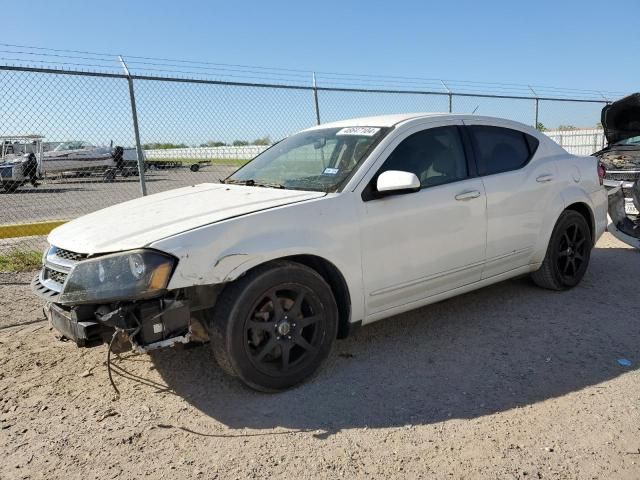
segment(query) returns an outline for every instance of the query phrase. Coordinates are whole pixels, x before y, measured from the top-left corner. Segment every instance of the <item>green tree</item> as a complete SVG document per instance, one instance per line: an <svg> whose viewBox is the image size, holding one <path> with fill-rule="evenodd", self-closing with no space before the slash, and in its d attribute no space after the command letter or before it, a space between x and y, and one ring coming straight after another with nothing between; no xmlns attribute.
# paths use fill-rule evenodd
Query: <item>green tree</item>
<svg viewBox="0 0 640 480"><path fill-rule="evenodd" d="M234 146L245 146L249 145L249 142L245 140L234 140L232 144Z"/></svg>
<svg viewBox="0 0 640 480"><path fill-rule="evenodd" d="M186 144L182 143L178 144L168 143L146 143L148 144L143 144L143 149L168 149L181 148L185 148L189 147Z"/></svg>
<svg viewBox="0 0 640 480"><path fill-rule="evenodd" d="M264 146L269 145L271 144L271 140L269 136L264 136L266 137L255 139L252 143L252 145L257 145Z"/></svg>
<svg viewBox="0 0 640 480"><path fill-rule="evenodd" d="M558 130L570 131L574 130L578 130L579 129L575 126L571 125L559 125L558 128Z"/></svg>
<svg viewBox="0 0 640 480"><path fill-rule="evenodd" d="M226 146L226 143L219 141L215 141L211 140L199 145L202 147L217 147Z"/></svg>

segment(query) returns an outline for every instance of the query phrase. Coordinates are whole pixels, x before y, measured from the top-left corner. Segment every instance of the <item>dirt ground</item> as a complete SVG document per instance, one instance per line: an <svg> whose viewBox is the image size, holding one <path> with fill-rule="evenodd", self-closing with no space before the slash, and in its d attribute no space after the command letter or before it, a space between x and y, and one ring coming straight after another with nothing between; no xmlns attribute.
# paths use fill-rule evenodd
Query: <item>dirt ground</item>
<svg viewBox="0 0 640 480"><path fill-rule="evenodd" d="M400 477L405 478L640 479L640 306L638 299L640 254L605 234L594 251L589 271L579 288L561 293L539 290L526 279L512 280L365 327L349 339L338 342L326 366L313 381L291 391L270 395L253 392L218 370L206 347L164 350L149 356L126 355L114 361L121 398L114 401L105 366L106 348L79 349L73 343L58 341L43 319L39 302L27 293L30 274L0 276L0 433L0 478L261 478L265 477L320 478ZM632 361L630 368L617 363L622 358Z"/></svg>

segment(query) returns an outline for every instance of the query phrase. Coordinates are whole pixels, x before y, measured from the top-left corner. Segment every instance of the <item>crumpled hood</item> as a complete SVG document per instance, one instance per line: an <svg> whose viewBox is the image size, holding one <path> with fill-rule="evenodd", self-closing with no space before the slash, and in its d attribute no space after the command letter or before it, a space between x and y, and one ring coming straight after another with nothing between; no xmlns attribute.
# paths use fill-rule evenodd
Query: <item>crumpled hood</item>
<svg viewBox="0 0 640 480"><path fill-rule="evenodd" d="M602 110L601 115L601 122L609 145L636 136L640 136L640 93L635 93L605 106Z"/></svg>
<svg viewBox="0 0 640 480"><path fill-rule="evenodd" d="M202 184L168 191L125 202L84 216L69 222L53 230L48 237L49 243L63 249L86 254L107 253L144 247L155 241L192 229L238 216L284 205L325 196L324 192L316 192L219 184Z"/></svg>

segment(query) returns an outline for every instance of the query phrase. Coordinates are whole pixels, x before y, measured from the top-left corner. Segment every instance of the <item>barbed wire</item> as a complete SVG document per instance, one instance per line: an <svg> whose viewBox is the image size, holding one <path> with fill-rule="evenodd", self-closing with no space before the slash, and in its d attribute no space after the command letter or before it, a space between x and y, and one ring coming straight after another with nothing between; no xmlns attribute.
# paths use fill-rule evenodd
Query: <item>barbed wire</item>
<svg viewBox="0 0 640 480"><path fill-rule="evenodd" d="M133 55L123 55L132 73L147 72L151 75L193 76L218 80L249 81L278 82L291 85L308 86L314 73L319 87L396 89L401 90L423 90L447 93L492 94L522 96L535 96L560 98L564 96L594 100L610 101L610 98L624 96L626 92L607 90L582 89L544 85L433 78L417 76L338 72L318 70L274 67ZM6 43L0 43L0 54L11 55L0 57L0 62L16 62L20 65L46 65L53 67L80 69L87 68L96 71L122 72L117 54Z"/></svg>

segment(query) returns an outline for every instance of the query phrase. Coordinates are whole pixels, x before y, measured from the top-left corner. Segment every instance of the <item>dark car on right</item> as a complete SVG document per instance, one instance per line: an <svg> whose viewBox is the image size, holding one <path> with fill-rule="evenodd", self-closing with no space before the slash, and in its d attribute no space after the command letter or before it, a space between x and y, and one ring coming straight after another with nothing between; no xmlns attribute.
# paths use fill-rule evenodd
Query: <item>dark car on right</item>
<svg viewBox="0 0 640 480"><path fill-rule="evenodd" d="M609 194L609 214L611 222L608 228L614 236L635 247L640 249L640 93L635 93L607 105L602 109L601 120L607 142L607 147L593 154L600 159L601 165L605 170L604 184Z"/></svg>

